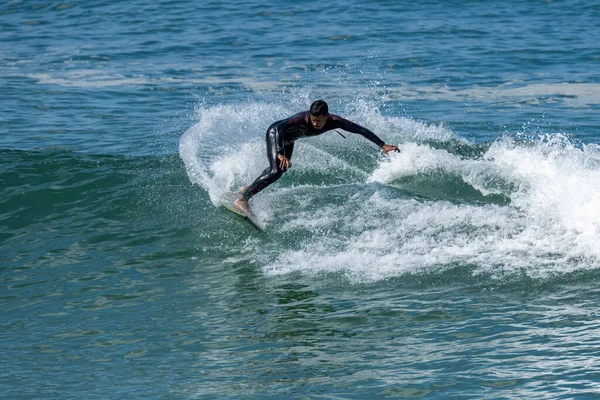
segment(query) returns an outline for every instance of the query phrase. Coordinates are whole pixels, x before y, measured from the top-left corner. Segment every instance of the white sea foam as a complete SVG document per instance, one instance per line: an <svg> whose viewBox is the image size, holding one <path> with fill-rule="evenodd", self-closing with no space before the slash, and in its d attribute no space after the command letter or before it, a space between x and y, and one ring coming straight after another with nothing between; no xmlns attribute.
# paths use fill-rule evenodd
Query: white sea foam
<svg viewBox="0 0 600 400"><path fill-rule="evenodd" d="M573 234L578 239L572 244L574 249L583 256L600 256L600 249L597 245L600 238L600 156L599 147L595 145L586 145L576 148L568 139L561 135L541 138L533 147L519 146L508 140L501 141L494 144L487 153L485 158L496 165L518 184L521 189L511 196L515 206L525 210L530 218L540 224L544 223Z"/></svg>
<svg viewBox="0 0 600 400"><path fill-rule="evenodd" d="M499 278L508 275L523 274L535 278L544 278L568 272L600 267L600 249L597 244L600 239L600 166L598 146L576 147L564 137L556 135L529 145L517 144L507 138L494 143L480 160L462 159L443 150L436 150L422 145L404 144L402 153L382 162L369 178L372 182L391 183L406 176L436 171L459 176L483 193L497 192L511 198L511 205L481 205L453 204L443 200L422 201L386 198L377 194L365 201L330 208L325 215L319 215L319 231L343 231L343 235L317 236L306 241L301 248L282 252L264 271L269 274L279 274L297 271L312 274L340 272L355 281L375 281L392 277L459 266L470 266L476 274L484 273ZM305 220L309 227L314 223L312 215L295 214L291 225L298 228ZM510 185L499 185L492 182L504 182Z"/></svg>
<svg viewBox="0 0 600 400"><path fill-rule="evenodd" d="M265 165L264 144L263 133L260 132L266 123L263 119L263 115L284 114L275 107L269 107L265 104L253 104L244 106L228 106L200 107L197 111L199 121L186 132L180 140L180 155L185 164L188 175L192 183L197 184L206 190L214 204L218 205L218 198L224 191L237 189L235 186L254 178Z"/></svg>

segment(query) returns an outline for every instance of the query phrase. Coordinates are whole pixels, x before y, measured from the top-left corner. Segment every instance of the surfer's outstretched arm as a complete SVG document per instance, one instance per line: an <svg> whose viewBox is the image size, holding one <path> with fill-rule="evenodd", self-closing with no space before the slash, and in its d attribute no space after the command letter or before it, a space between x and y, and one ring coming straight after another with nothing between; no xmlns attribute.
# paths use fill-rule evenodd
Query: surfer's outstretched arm
<svg viewBox="0 0 600 400"><path fill-rule="evenodd" d="M386 154L391 151L401 152L397 146L385 144L377 135L368 129L362 126L350 121L340 117L336 115L331 115L337 125L336 127L344 130L349 132L359 134L372 142L382 149L382 151Z"/></svg>

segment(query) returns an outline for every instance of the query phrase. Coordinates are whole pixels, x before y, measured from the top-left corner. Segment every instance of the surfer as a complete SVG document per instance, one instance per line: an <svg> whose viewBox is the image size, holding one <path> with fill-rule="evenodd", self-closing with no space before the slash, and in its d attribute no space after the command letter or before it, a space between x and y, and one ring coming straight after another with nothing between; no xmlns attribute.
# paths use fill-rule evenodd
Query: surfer
<svg viewBox="0 0 600 400"><path fill-rule="evenodd" d="M391 151L401 152L397 146L386 144L371 131L357 124L330 113L326 101L318 100L313 103L308 111L298 113L288 118L275 122L268 128L266 136L267 154L269 165L253 183L242 188L242 193L234 203L234 207L245 213L250 213L248 200L281 177L283 173L290 169L292 165L291 160L295 140L304 137L316 136L328 131L339 128L349 132L360 134L381 148L385 154Z"/></svg>

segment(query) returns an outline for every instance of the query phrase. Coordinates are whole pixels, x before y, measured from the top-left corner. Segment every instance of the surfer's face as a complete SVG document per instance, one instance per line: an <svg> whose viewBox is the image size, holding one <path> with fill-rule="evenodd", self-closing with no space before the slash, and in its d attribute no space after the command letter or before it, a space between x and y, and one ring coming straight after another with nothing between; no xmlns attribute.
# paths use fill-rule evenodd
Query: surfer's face
<svg viewBox="0 0 600 400"><path fill-rule="evenodd" d="M319 129L323 128L327 120L328 116L329 115L324 115L316 116L310 115L310 119L311 123L315 129Z"/></svg>

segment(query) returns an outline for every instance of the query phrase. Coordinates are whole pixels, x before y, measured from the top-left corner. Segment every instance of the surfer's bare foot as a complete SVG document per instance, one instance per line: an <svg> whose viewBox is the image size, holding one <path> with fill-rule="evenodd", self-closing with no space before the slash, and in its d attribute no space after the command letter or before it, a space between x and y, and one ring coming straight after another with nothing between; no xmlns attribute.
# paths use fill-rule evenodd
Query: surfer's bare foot
<svg viewBox="0 0 600 400"><path fill-rule="evenodd" d="M248 202L243 196L239 196L235 202L234 201L233 206L237 208L239 210L247 214L249 213L249 206Z"/></svg>

